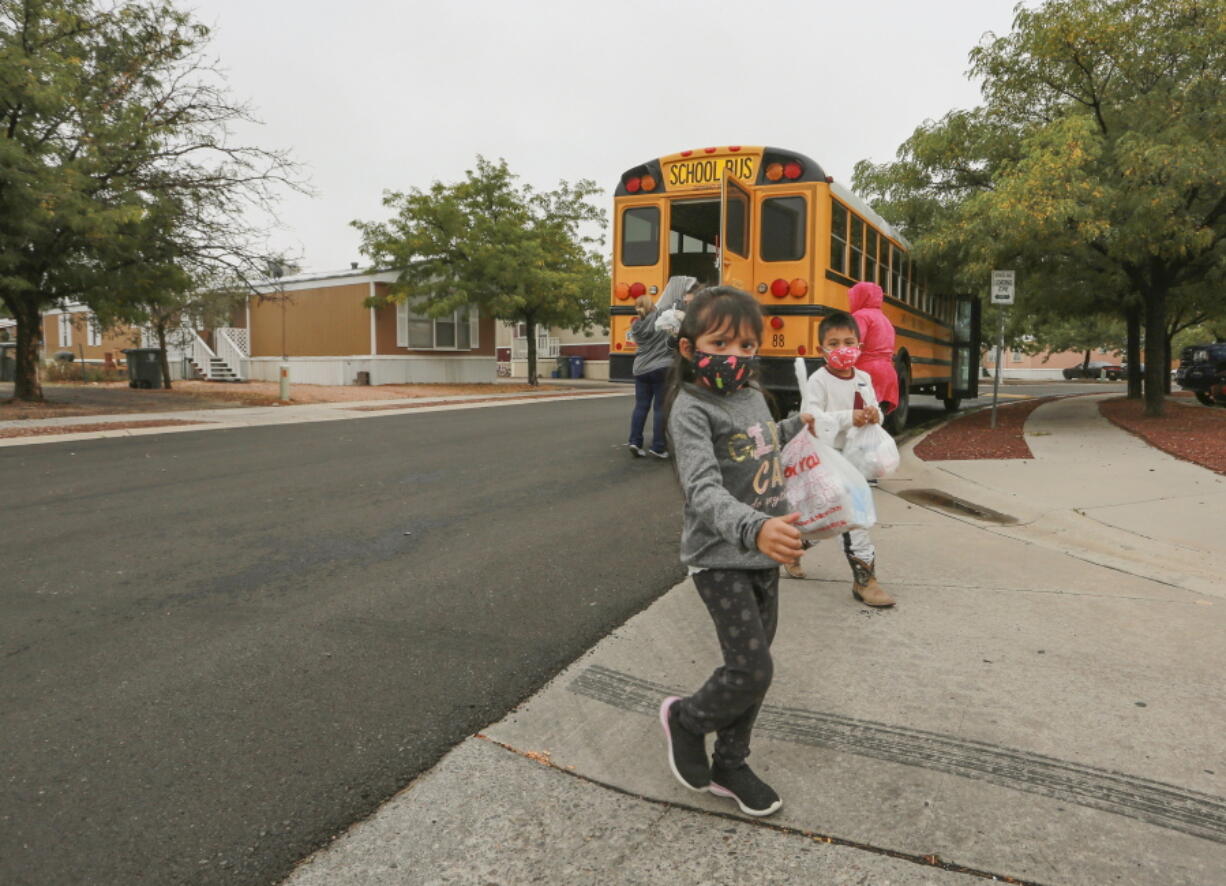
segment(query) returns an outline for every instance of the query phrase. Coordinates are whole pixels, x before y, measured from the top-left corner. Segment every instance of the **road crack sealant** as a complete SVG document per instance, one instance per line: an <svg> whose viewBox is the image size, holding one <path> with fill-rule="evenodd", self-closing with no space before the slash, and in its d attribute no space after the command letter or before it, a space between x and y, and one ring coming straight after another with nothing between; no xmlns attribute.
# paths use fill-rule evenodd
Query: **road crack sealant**
<svg viewBox="0 0 1226 886"><path fill-rule="evenodd" d="M553 761L549 752L524 750L477 732L473 737L563 774L595 786L663 808L666 815L669 808L676 808L809 840L816 843L849 848L954 873L965 874L983 879L1023 886L1045 886L1042 883L966 866L942 858L935 854L914 854L804 829L739 815L646 796L577 772L573 766L563 766Z"/></svg>
<svg viewBox="0 0 1226 886"><path fill-rule="evenodd" d="M1137 820L1147 824L1226 845L1226 799L1135 775L951 735L797 708L763 704L755 732L779 740L828 749L949 774ZM661 697L678 694L676 689L597 665L590 665L577 675L566 688L572 692L629 712L653 716Z"/></svg>

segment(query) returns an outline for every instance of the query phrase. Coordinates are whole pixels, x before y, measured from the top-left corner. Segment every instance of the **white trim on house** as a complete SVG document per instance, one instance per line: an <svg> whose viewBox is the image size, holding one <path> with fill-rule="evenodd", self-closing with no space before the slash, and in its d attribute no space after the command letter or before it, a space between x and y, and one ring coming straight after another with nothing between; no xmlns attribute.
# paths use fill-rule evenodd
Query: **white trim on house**
<svg viewBox="0 0 1226 886"><path fill-rule="evenodd" d="M370 321L370 354L374 357L377 353L377 334L376 311L373 305L368 309ZM373 280L369 282L369 294L368 298L373 302L375 295L375 283Z"/></svg>
<svg viewBox="0 0 1226 886"><path fill-rule="evenodd" d="M493 383L496 378L496 363L493 355L370 355L291 357L287 360L292 378L296 383L330 385L356 385L358 372L369 372L371 385L402 383ZM282 361L280 357L256 357L249 360L249 378L253 380L276 381Z"/></svg>
<svg viewBox="0 0 1226 886"><path fill-rule="evenodd" d="M279 281L267 280L254 284L253 288L256 293L266 295L276 295L283 291L287 292L320 289L325 287L394 282L399 276L399 272L391 271L372 273L360 270L300 274L283 278Z"/></svg>

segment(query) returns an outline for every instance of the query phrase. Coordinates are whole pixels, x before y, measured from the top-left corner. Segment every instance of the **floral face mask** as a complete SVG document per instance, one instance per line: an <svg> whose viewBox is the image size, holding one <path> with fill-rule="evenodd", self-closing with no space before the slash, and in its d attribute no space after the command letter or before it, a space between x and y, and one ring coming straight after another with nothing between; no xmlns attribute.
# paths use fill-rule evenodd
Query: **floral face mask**
<svg viewBox="0 0 1226 886"><path fill-rule="evenodd" d="M729 354L712 354L696 350L694 358L694 366L698 384L716 392L726 394L738 390L747 384L758 361L758 356L741 356Z"/></svg>
<svg viewBox="0 0 1226 886"><path fill-rule="evenodd" d="M861 353L860 348L851 346L843 346L835 349L827 353L826 358L828 364L835 370L844 370L853 368Z"/></svg>

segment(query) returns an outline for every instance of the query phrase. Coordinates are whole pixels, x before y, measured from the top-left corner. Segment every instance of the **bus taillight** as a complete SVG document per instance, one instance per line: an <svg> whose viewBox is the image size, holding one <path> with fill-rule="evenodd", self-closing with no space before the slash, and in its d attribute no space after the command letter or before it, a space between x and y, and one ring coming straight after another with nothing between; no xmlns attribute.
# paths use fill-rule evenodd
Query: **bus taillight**
<svg viewBox="0 0 1226 886"><path fill-rule="evenodd" d="M770 324L771 328L777 330L783 328L784 322L782 318L778 316L773 316L770 320Z"/></svg>
<svg viewBox="0 0 1226 886"><path fill-rule="evenodd" d="M792 161L785 164L782 171L784 177L790 180L795 180L801 177L804 171L803 167L798 161Z"/></svg>
<svg viewBox="0 0 1226 886"><path fill-rule="evenodd" d="M777 162L769 164L766 168L764 175L767 180L773 182L777 182L783 177L784 169L783 164Z"/></svg>
<svg viewBox="0 0 1226 886"><path fill-rule="evenodd" d="M646 294L646 286L639 282L637 282L630 285L629 290L629 296L633 298L637 298Z"/></svg>
<svg viewBox="0 0 1226 886"><path fill-rule="evenodd" d="M792 280L789 286L789 292L794 297L800 298L808 295L808 286L806 281L799 278Z"/></svg>
<svg viewBox="0 0 1226 886"><path fill-rule="evenodd" d="M619 283L615 288L616 297L620 300L626 300L630 298L630 288L629 284L623 283Z"/></svg>
<svg viewBox="0 0 1226 886"><path fill-rule="evenodd" d="M647 192L654 191L657 185L656 179L650 175L643 175L640 180L640 185L642 190Z"/></svg>
<svg viewBox="0 0 1226 886"><path fill-rule="evenodd" d="M799 345L797 348L797 354L800 356L805 356L807 353L807 348L803 345Z"/></svg>
<svg viewBox="0 0 1226 886"><path fill-rule="evenodd" d="M770 288L773 295L777 298L782 298L788 295L790 291L790 285L788 281L780 278L773 281Z"/></svg>
<svg viewBox="0 0 1226 886"><path fill-rule="evenodd" d="M635 176L626 180L624 184L626 191L631 194L639 192L642 187L642 178Z"/></svg>

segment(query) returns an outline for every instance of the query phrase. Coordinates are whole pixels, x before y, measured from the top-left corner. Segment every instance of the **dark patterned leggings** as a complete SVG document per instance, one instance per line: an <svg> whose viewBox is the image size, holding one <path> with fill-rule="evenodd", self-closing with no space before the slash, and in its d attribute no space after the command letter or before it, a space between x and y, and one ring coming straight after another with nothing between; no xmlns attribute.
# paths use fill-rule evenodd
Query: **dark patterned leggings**
<svg viewBox="0 0 1226 886"><path fill-rule="evenodd" d="M716 669L700 689L680 703L679 717L684 727L696 733L718 732L713 754L715 763L726 768L739 766L749 754L750 735L760 707L772 680L773 666L769 649L777 628L779 572L777 568L760 570L708 569L693 575L693 580L712 617L724 659L724 665Z"/></svg>

